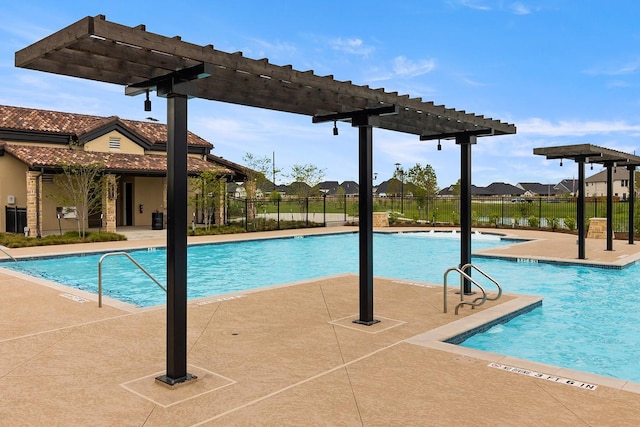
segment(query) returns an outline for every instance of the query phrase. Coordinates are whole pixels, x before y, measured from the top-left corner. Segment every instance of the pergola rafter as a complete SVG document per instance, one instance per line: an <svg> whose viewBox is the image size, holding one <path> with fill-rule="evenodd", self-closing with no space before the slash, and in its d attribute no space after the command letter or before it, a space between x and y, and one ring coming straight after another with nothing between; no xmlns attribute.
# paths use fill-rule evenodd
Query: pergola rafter
<svg viewBox="0 0 640 427"><path fill-rule="evenodd" d="M385 105L398 105L398 114L394 117L383 117L375 127L437 139L439 134L453 134L470 131L485 130L488 135L515 134L515 125L460 111L393 92L353 84L349 81L339 81L330 76L318 76L312 71L298 71L289 65L282 66L274 65L266 59L250 59L239 53L231 54L217 50L211 45L201 46L185 42L178 37L171 38L147 32L144 26L129 27L106 21L103 15L87 17L48 37L16 53L16 66L128 86L137 84L200 64L210 64L214 69L215 78L199 83L197 97L212 100L312 116L372 109Z"/></svg>
<svg viewBox="0 0 640 427"><path fill-rule="evenodd" d="M15 56L15 66L63 75L122 85L129 96L153 90L167 99L168 148L167 153L168 192L167 265L167 374L157 379L172 385L192 378L186 371L186 193L186 139L187 99L193 97L309 116L316 122L339 119L359 128L360 232L360 323L370 325L377 321L373 319L372 198L372 131L373 127L420 136L421 141L453 137L462 149L462 193L464 197L461 219L462 246L461 265L469 263L471 232L471 145L476 143L477 136L514 134L516 129L514 125L403 95L335 79L331 76L318 76L312 70L298 71L290 65L278 66L265 59L247 59L241 52L228 53L217 50L211 45L202 46L148 32L144 25L130 27L106 21L103 15L85 18L17 52Z"/></svg>

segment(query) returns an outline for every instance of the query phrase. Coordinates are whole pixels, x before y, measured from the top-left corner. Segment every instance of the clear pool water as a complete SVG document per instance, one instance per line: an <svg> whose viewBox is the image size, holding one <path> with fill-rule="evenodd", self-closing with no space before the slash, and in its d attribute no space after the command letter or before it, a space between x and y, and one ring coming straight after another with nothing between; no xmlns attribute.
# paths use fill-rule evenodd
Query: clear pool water
<svg viewBox="0 0 640 427"><path fill-rule="evenodd" d="M188 250L188 299L196 298L345 273L358 273L358 234L336 234L332 235L190 246ZM374 234L374 275L440 283L445 269L454 266L459 258L459 234L443 233L404 233L391 235ZM166 294L125 257L108 257L103 262L103 295L140 306L152 306L166 303ZM83 256L63 257L6 263L0 265L97 294L97 267L101 254ZM166 282L166 249L130 251L132 257L162 283ZM474 235L473 249L487 248L505 244L496 235Z"/></svg>
<svg viewBox="0 0 640 427"><path fill-rule="evenodd" d="M640 264L619 270L539 263L519 263L488 258L474 257L473 262L501 282L506 292L521 293L544 296L542 307L468 339L461 345L539 362L640 382L640 309L640 294L635 290ZM337 235L193 246L188 249L188 298L207 296L343 273L358 271L358 236L354 234ZM455 265L459 259L459 236L446 233L405 233L396 235L374 234L374 274L380 276L441 283L444 270ZM101 255L83 256L0 263L4 267L15 269L92 292L97 292L97 263ZM141 306L164 304L166 295L123 257L110 257L103 262L105 295ZM156 277L165 280L166 270L165 250L134 251L130 254ZM474 251L504 244L494 236L474 236L472 247Z"/></svg>
<svg viewBox="0 0 640 427"><path fill-rule="evenodd" d="M472 336L460 345L463 346L598 374L640 382L640 310L640 296L637 279L640 274L640 265L636 264L621 270L547 264L518 263L476 258L475 263L495 277L510 292L544 296L542 307L503 324L496 325L484 333Z"/></svg>

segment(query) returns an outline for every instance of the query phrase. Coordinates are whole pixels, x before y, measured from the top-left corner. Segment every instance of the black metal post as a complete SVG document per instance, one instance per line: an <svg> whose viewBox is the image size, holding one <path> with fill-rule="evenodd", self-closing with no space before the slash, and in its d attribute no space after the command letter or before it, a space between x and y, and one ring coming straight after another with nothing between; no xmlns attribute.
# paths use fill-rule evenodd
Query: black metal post
<svg viewBox="0 0 640 427"><path fill-rule="evenodd" d="M326 221L326 194L324 194L323 197L323 225L325 228L327 224Z"/></svg>
<svg viewBox="0 0 640 427"><path fill-rule="evenodd" d="M277 228L279 231L280 227L280 200L278 197L277 202Z"/></svg>
<svg viewBox="0 0 640 427"><path fill-rule="evenodd" d="M359 305L360 311L358 320L354 320L355 323L370 325L380 322L373 317L373 225L372 166L372 127L368 122L368 118L364 116L362 122L353 120L353 126L359 126L359 221Z"/></svg>
<svg viewBox="0 0 640 427"><path fill-rule="evenodd" d="M607 236L606 251L613 251L613 167L615 167L611 164L607 164L607 208L606 206L607 213L607 230L606 232Z"/></svg>
<svg viewBox="0 0 640 427"><path fill-rule="evenodd" d="M187 96L170 94L167 97L167 176L168 180L167 193L167 311L167 371L165 376L156 377L159 381L172 385L184 382L196 377L187 372L187 237L186 232L188 224L187 213Z"/></svg>
<svg viewBox="0 0 640 427"><path fill-rule="evenodd" d="M461 240L460 267L465 265L471 263L471 169L471 146L476 143L477 136L465 134L456 137L456 144L460 145L461 151L461 157L460 214ZM463 293L468 295L472 293L470 280L463 278ZM471 275L471 270L467 270L467 274Z"/></svg>
<svg viewBox="0 0 640 427"><path fill-rule="evenodd" d="M628 204L629 202L628 233L628 244L634 244L635 224L634 215L635 217L635 166L628 166L627 169L629 172L629 179L628 183L629 193Z"/></svg>
<svg viewBox="0 0 640 427"><path fill-rule="evenodd" d="M578 240L578 259L586 259L585 250L585 196L584 192L585 186L585 177L584 162L579 160L578 163L578 183L579 187L578 191L577 208L577 218Z"/></svg>

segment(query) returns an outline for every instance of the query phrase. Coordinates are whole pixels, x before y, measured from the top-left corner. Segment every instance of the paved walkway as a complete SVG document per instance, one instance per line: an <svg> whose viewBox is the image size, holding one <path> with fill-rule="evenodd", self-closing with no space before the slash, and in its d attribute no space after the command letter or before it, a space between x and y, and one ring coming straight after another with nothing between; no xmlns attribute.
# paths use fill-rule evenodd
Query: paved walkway
<svg viewBox="0 0 640 427"><path fill-rule="evenodd" d="M475 310L463 309L458 317L452 313L457 297L451 292L448 314L442 312L443 291L441 285L388 279L375 279L375 317L382 322L369 327L352 323L358 316L358 278L352 274L191 301L188 308L188 370L199 379L171 389L153 379L165 370L165 308L133 309L123 304L108 304L98 309L95 296L0 269L0 425L93 425L144 426L313 425L368 426L446 425L479 426L637 425L640 414L640 385L445 344L441 340L511 312L536 304L539 298L511 295ZM569 259L576 256L575 236L508 230L510 235L542 239L501 250L498 256L556 256ZM138 241L133 233L127 242L9 250L14 257L163 245L164 234L146 236ZM607 263L637 257L633 246L616 240L614 253L600 253L605 241L587 242L587 258ZM291 232L274 232L240 236L244 238L283 236ZM190 238L190 242L231 240L239 235L210 238ZM354 228L312 230L312 232L354 232ZM540 373L541 377L521 374L527 370Z"/></svg>

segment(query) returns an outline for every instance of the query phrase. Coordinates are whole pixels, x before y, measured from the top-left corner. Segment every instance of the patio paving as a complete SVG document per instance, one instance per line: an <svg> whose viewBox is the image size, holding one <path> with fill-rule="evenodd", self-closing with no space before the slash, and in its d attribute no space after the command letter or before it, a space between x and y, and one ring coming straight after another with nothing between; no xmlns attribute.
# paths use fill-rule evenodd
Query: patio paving
<svg viewBox="0 0 640 427"><path fill-rule="evenodd" d="M188 308L188 369L199 379L171 388L153 380L165 370L165 307L141 309L107 300L102 308L97 308L97 296L22 275L0 267L0 425L139 425L152 426L317 425L372 426L443 425L636 425L640 415L640 385L445 344L440 340L537 302L540 298L509 294L476 310L463 309L458 317L452 311L457 299L450 288L449 313L442 313L443 287L437 284L375 278L375 317L382 322L369 327L351 323L358 316L358 277L343 275L190 301ZM577 258L576 236L515 230L497 230L513 237L536 238L540 240L498 250L497 256L538 257ZM133 229L128 242L7 250L16 258L24 256L164 245L164 234L136 237ZM605 241L587 241L587 260L615 263L638 258L639 248L621 241L614 242L614 251L604 251ZM306 232L298 230L238 236L190 238L190 242L281 236ZM355 227L312 230L313 233L354 232ZM545 375L541 378L521 374L528 370Z"/></svg>

